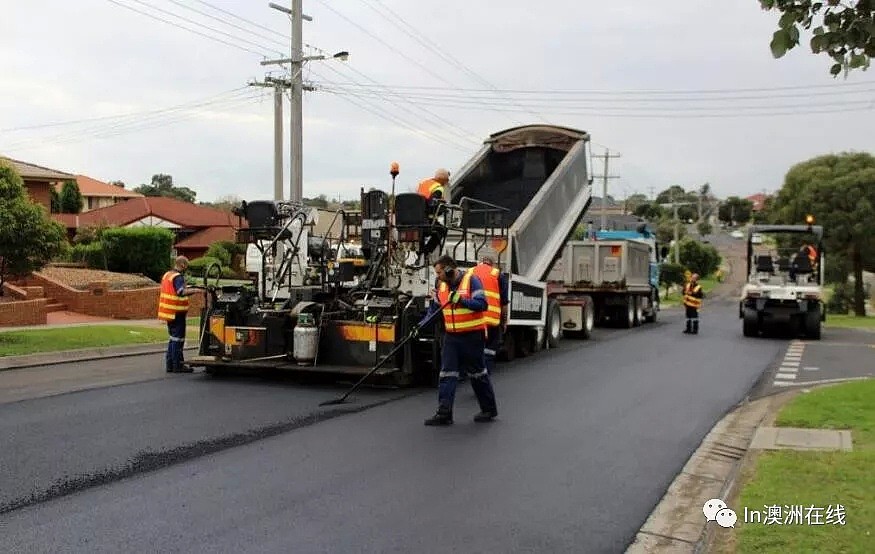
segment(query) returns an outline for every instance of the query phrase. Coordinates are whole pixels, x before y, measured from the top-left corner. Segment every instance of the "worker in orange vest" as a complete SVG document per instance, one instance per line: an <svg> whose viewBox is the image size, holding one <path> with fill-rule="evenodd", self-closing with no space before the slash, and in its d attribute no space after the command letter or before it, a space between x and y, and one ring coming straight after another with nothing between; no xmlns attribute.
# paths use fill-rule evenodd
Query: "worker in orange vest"
<svg viewBox="0 0 875 554"><path fill-rule="evenodd" d="M426 199L428 208L429 217L432 222L432 229L422 239L421 245L422 255L427 256L437 247L440 242L446 235L446 228L436 221L437 211L440 204L448 200L446 197L446 188L448 184L450 175L448 170L441 168L436 170L433 178L425 179L419 183L417 192Z"/></svg>
<svg viewBox="0 0 875 554"><path fill-rule="evenodd" d="M424 422L428 426L444 426L453 424L453 408L456 388L461 370L467 371L481 411L474 418L474 422L489 422L498 415L495 395L486 365L484 353L485 339L485 324L483 314L489 308L482 283L472 272L459 270L453 257L443 255L433 264L437 275L436 293L429 305L428 314L414 329L414 336L442 306L445 332L441 355L442 366L439 375L438 409L435 415Z"/></svg>
<svg viewBox="0 0 875 554"><path fill-rule="evenodd" d="M494 259L488 255L482 257L480 263L469 270L482 282L485 292L488 308L484 315L487 332L485 350L486 367L490 373L494 372L496 354L501 342L501 336L506 329L507 309L509 302L507 274L494 267Z"/></svg>
<svg viewBox="0 0 875 554"><path fill-rule="evenodd" d="M183 353L187 323L187 314L189 307L189 297L198 291L186 287L184 272L188 269L189 261L185 256L179 256L175 259L174 268L163 275L160 286L157 317L167 323L169 341L165 359L166 371L172 373L192 373L192 368L184 363Z"/></svg>

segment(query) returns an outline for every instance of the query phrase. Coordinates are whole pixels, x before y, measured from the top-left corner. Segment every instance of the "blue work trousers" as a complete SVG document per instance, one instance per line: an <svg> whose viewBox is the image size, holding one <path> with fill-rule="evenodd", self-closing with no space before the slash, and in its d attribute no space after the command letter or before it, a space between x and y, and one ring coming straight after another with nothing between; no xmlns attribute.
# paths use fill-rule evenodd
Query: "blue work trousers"
<svg viewBox="0 0 875 554"><path fill-rule="evenodd" d="M500 347L502 335L500 326L488 326L484 351L486 368L490 374L494 374L496 354Z"/></svg>
<svg viewBox="0 0 875 554"><path fill-rule="evenodd" d="M461 371L465 371L468 375L474 392L481 410L485 412L497 412L495 395L486 365L484 352L485 338L483 331L456 333L447 332L444 336L442 352L442 368L439 375L439 412L452 414L457 384Z"/></svg>
<svg viewBox="0 0 875 554"><path fill-rule="evenodd" d="M187 323L187 312L178 312L174 320L167 323L169 338L168 346L165 358L166 366L166 371L182 369L184 362L183 354Z"/></svg>

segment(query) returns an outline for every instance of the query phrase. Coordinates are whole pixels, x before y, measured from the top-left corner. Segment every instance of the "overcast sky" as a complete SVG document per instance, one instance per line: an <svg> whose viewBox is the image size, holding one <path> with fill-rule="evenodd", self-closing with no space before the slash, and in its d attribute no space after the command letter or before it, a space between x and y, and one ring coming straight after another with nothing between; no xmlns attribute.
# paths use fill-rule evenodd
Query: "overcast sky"
<svg viewBox="0 0 875 554"><path fill-rule="evenodd" d="M651 193L677 183L688 189L709 181L719 196L776 190L790 165L816 155L843 150L875 150L875 78L862 72L835 81L828 75L829 59L811 54L806 45L774 61L768 48L777 15L760 10L758 0L628 0L611 2L499 0L425 2L409 0L304 0L304 12L314 19L304 23L304 42L330 54L349 50L350 59L308 63L304 77L323 89L304 98L304 196L355 197L361 185L389 189L389 162L400 162L399 188L409 190L439 166L457 171L490 133L521 124L545 121L590 131L596 155L608 147L622 156L612 161L609 194ZM273 92L245 84L266 74L261 59L288 56L289 19L260 0L43 0L39 2L3 0L0 22L0 154L107 181L122 180L131 188L160 172L197 191L199 200L208 201L231 193L246 199L270 198L273 190ZM288 188L288 138L286 134L284 179ZM143 13L185 26L185 31Z"/></svg>

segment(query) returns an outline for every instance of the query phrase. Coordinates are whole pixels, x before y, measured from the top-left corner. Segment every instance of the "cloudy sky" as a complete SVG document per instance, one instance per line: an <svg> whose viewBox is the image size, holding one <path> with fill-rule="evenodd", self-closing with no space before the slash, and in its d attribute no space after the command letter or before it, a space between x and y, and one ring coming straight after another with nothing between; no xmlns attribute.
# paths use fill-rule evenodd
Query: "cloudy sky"
<svg viewBox="0 0 875 554"><path fill-rule="evenodd" d="M304 102L304 196L356 197L360 186L389 187L388 166L395 159L401 164L400 189L411 189L438 166L458 170L490 133L524 123L548 122L590 131L596 155L606 147L622 155L611 163L610 195L649 193L677 184L690 188L709 181L720 196L778 189L789 166L808 157L841 150L875 150L875 78L863 72L836 81L828 75L829 60L800 47L779 61L772 58L768 46L778 16L760 10L758 0L630 0L607 2L580 0L497 0L424 2L409 0L304 0L304 12L314 18L303 26L307 54L350 52L350 59L308 63L304 76L321 90L307 93ZM108 181L123 180L132 188L161 172L196 190L204 202L231 194L250 199L271 197L273 188L273 93L246 83L282 68L260 66L261 59L288 56L289 19L260 0L43 0L39 2L4 0L0 22L0 154Z"/></svg>

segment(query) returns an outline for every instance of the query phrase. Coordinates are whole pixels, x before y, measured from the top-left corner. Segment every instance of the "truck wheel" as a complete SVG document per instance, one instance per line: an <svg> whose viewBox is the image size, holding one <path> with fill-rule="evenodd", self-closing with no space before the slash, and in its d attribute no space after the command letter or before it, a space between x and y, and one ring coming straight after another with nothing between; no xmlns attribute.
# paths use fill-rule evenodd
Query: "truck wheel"
<svg viewBox="0 0 875 554"><path fill-rule="evenodd" d="M634 318L633 325L637 327L642 325L644 323L643 302L643 297L634 297L630 299L634 304Z"/></svg>
<svg viewBox="0 0 875 554"><path fill-rule="evenodd" d="M632 328L635 324L635 301L634 297L627 298L625 309L621 308L619 311L621 319L620 323L622 327L627 329Z"/></svg>
<svg viewBox="0 0 875 554"><path fill-rule="evenodd" d="M656 296L651 296L650 307L651 310L650 313L646 314L643 320L648 323L655 323L657 320L657 315L659 306L658 303L658 292Z"/></svg>
<svg viewBox="0 0 875 554"><path fill-rule="evenodd" d="M545 334L545 342L549 348L558 348L562 333L562 322L560 306L556 300L552 299L548 301Z"/></svg>
<svg viewBox="0 0 875 554"><path fill-rule="evenodd" d="M807 312L805 320L805 333L807 337L816 340L821 340L821 309L813 310Z"/></svg>
<svg viewBox="0 0 875 554"><path fill-rule="evenodd" d="M755 313L753 316L745 314L743 321L743 333L745 337L757 337L759 334L759 326L758 319Z"/></svg>

